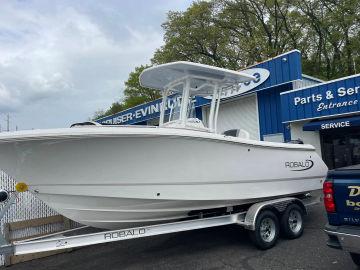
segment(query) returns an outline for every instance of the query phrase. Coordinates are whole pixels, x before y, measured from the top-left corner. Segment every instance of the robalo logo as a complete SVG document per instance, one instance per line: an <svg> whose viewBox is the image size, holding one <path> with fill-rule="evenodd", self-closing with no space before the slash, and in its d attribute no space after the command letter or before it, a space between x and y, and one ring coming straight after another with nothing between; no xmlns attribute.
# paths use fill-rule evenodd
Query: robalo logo
<svg viewBox="0 0 360 270"><path fill-rule="evenodd" d="M289 168L292 171L303 171L311 169L314 165L314 163L312 160L308 159L304 161L289 161L285 162L285 168Z"/></svg>

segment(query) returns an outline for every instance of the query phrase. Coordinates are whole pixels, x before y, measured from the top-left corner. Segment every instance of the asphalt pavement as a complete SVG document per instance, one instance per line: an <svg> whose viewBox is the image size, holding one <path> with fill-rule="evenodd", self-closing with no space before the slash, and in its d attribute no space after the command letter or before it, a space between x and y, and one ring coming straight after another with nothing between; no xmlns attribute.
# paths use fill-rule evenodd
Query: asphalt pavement
<svg viewBox="0 0 360 270"><path fill-rule="evenodd" d="M11 266L9 270L48 270L59 269L63 270L78 269L104 269L108 270L119 269L129 269L133 270L144 269L244 269L252 270L269 269L338 269L345 270L357 269L347 253L326 247L326 236L323 230L326 218L322 203L310 208L310 212L305 219L305 231L301 238L293 240L280 239L275 247L266 251L257 250L250 241L247 231L237 226L229 226L163 235L92 246L79 249L74 251Z"/></svg>

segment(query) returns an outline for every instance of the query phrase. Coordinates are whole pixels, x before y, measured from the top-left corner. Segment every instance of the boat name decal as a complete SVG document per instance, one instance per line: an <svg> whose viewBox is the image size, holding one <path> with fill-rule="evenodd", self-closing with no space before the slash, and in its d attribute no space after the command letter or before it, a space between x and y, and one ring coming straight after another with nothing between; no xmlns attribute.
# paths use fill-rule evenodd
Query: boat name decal
<svg viewBox="0 0 360 270"><path fill-rule="evenodd" d="M303 171L311 169L314 165L314 162L312 160L308 159L304 161L291 161L285 162L285 167L291 169L291 171Z"/></svg>
<svg viewBox="0 0 360 270"><path fill-rule="evenodd" d="M123 238L127 238L137 236L146 234L146 229L144 228L140 228L138 229L132 229L117 231L109 232L104 234L104 239L107 240Z"/></svg>

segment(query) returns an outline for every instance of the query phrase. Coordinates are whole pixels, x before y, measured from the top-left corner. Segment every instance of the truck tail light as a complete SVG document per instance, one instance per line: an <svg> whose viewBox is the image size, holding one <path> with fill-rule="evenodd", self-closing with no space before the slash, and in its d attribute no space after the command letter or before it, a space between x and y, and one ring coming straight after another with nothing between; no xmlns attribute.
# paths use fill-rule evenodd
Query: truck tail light
<svg viewBox="0 0 360 270"><path fill-rule="evenodd" d="M332 213L336 212L336 210L334 198L334 194L333 183L329 181L325 181L323 185L324 203L325 207L327 212Z"/></svg>

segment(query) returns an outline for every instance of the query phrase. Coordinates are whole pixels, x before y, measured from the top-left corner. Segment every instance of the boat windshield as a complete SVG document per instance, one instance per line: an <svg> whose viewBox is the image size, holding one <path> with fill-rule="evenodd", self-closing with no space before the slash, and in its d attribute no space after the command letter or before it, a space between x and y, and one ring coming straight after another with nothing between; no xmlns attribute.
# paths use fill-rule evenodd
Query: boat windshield
<svg viewBox="0 0 360 270"><path fill-rule="evenodd" d="M175 94L168 98L166 106L165 113L164 123L170 122L177 121L181 120L181 109L182 95L180 94ZM195 97L189 97L188 99L188 103L186 117L187 119L192 118L196 118L196 114L195 107L196 100Z"/></svg>
<svg viewBox="0 0 360 270"><path fill-rule="evenodd" d="M257 78L245 72L235 71L201 64L181 61L154 66L146 69L141 73L139 78L141 86L160 90L163 95L160 116L159 126L196 129L202 131L217 132L217 122L221 93L225 89L231 87L237 87L241 83L249 82ZM196 110L195 96L201 96L209 99L209 113L202 115L201 110ZM205 121L207 126L204 125L201 119Z"/></svg>
<svg viewBox="0 0 360 270"><path fill-rule="evenodd" d="M165 104L164 108L161 112L160 121L160 126L185 128L185 127L193 129L205 130L208 131L209 129L203 123L199 118L203 118L199 114L197 117L196 110L196 96L192 95L189 95L189 91L181 91L177 90L174 94L171 90L164 91L163 96L163 100L162 104Z"/></svg>

